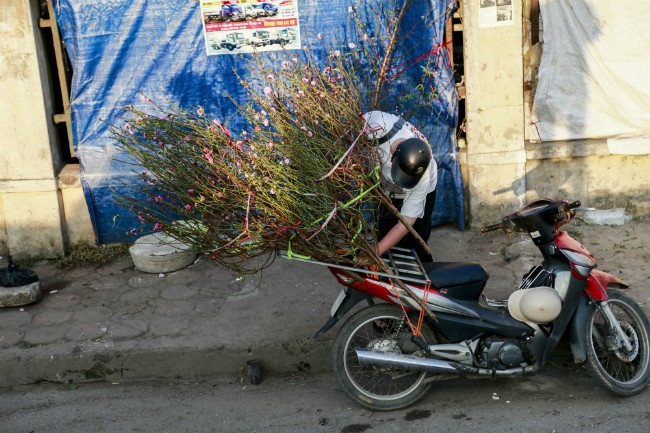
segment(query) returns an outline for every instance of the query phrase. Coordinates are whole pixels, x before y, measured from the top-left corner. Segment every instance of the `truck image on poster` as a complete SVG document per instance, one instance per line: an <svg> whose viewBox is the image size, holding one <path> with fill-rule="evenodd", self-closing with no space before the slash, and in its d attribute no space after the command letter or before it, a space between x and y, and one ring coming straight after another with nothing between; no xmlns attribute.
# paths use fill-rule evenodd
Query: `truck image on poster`
<svg viewBox="0 0 650 433"><path fill-rule="evenodd" d="M201 0L201 14L207 55L234 54L281 50L301 49L298 9L298 0L268 0L264 2L259 2L251 0L229 0L215 1Z"/></svg>

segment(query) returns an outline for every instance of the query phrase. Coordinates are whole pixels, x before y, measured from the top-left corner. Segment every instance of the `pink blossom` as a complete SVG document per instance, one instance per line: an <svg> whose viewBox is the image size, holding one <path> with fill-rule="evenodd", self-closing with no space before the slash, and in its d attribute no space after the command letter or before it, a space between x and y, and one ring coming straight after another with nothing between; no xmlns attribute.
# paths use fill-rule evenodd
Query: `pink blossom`
<svg viewBox="0 0 650 433"><path fill-rule="evenodd" d="M194 190L192 189L188 189L187 192L192 195L193 193L194 195Z"/></svg>
<svg viewBox="0 0 650 433"><path fill-rule="evenodd" d="M217 196L218 198L222 198L223 196L222 192L218 191L220 192L217 192Z"/></svg>
<svg viewBox="0 0 650 433"><path fill-rule="evenodd" d="M312 137L313 135L312 131L308 131L307 133L308 137Z"/></svg>
<svg viewBox="0 0 650 433"><path fill-rule="evenodd" d="M185 205L185 209L189 211L190 209L191 211L191 205L187 204Z"/></svg>
<svg viewBox="0 0 650 433"><path fill-rule="evenodd" d="M163 227L164 226L160 223L155 223L154 228L155 231L160 231Z"/></svg>
<svg viewBox="0 0 650 433"><path fill-rule="evenodd" d="M159 195L160 196L155 197L155 201L158 203L162 202L163 201L163 197Z"/></svg>
<svg viewBox="0 0 650 433"><path fill-rule="evenodd" d="M271 87L267 86L263 88L263 90L265 94L269 95L272 91Z"/></svg>
<svg viewBox="0 0 650 433"><path fill-rule="evenodd" d="M197 114L200 116L203 116L204 114L204 109L201 107L200 106L197 110Z"/></svg>
<svg viewBox="0 0 650 433"><path fill-rule="evenodd" d="M272 188L271 187L270 192L272 195L275 194L275 190Z"/></svg>

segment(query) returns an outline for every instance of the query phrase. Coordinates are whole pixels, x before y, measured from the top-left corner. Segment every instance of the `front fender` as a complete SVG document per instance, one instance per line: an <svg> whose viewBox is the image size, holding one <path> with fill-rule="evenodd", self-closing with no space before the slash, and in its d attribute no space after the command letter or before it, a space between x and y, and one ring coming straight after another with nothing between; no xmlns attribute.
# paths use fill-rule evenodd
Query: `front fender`
<svg viewBox="0 0 650 433"><path fill-rule="evenodd" d="M585 327L587 316L591 309L595 307L592 300L603 301L608 300L607 288L627 289L629 286L616 277L601 271L594 270L588 280L585 290L589 296L581 296L570 323L567 329L568 339L575 363L583 363L586 359L586 344Z"/></svg>
<svg viewBox="0 0 650 433"><path fill-rule="evenodd" d="M602 301L608 300L607 289L610 288L627 289L629 286L620 279L608 273L595 269L591 271L591 272L587 280L587 286L585 290L591 299Z"/></svg>

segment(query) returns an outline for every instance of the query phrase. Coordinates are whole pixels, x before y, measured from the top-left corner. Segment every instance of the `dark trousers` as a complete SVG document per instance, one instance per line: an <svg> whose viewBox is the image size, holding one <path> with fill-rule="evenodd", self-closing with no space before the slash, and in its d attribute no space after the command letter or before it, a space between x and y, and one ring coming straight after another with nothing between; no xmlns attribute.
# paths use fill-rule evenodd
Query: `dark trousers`
<svg viewBox="0 0 650 433"><path fill-rule="evenodd" d="M426 200L424 210L424 215L416 220L412 227L420 237L427 243L430 237L432 225L431 220L435 202L436 191L435 190L426 196ZM395 246L414 250L422 262L429 262L434 261L432 257L420 244L410 232ZM399 220L389 209L384 206L380 206L378 222L379 235L379 239L383 238ZM399 210L403 204L403 199L392 199L392 204Z"/></svg>

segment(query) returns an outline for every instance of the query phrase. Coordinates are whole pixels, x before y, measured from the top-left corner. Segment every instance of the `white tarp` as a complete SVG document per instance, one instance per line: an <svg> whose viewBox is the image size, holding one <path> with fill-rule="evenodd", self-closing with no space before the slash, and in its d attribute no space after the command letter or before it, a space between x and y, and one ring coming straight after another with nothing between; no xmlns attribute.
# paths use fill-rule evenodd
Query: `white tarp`
<svg viewBox="0 0 650 433"><path fill-rule="evenodd" d="M635 0L624 2L581 0L540 0L543 26L543 51L538 76L538 83L533 105L531 138L546 141L594 138L646 137L650 149L650 6L647 0Z"/></svg>

